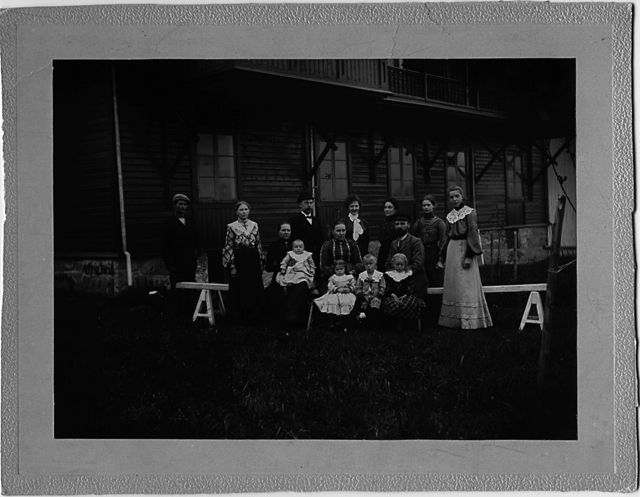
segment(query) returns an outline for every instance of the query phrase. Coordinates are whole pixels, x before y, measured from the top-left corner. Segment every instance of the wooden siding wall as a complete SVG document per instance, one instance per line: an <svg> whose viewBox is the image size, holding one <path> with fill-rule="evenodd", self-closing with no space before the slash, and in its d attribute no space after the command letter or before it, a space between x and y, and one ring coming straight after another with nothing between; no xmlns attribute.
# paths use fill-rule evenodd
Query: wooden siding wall
<svg viewBox="0 0 640 497"><path fill-rule="evenodd" d="M475 205L478 215L478 221L480 226L500 228L509 222L506 216L506 195L504 154L501 154L500 158L495 160L475 186L476 198ZM525 195L525 224L538 224L547 222L545 211L546 199L546 185L544 177L540 177L533 186L531 200ZM503 144L493 142L487 144L491 151L480 145L474 146L475 170L476 178L492 158L492 151L498 151ZM535 178L544 165L540 154L534 146L531 153L531 163L532 177ZM525 172L527 167L527 154L515 145L510 145L505 148L505 153L522 153ZM529 186L525 184L525 193Z"/></svg>
<svg viewBox="0 0 640 497"><path fill-rule="evenodd" d="M112 107L109 66L97 65L88 68L85 64L81 70L73 71L73 63L56 61L54 65L54 225L54 255L85 252L100 253L119 251L121 246L120 238Z"/></svg>
<svg viewBox="0 0 640 497"><path fill-rule="evenodd" d="M172 211L171 196L176 193L185 193L191 197L192 193L192 177L190 151L189 147L192 139L188 134L188 124L181 117L187 113L177 102L162 102L162 110L154 110L149 104L129 96L124 88L120 99L121 141L125 205L129 251L136 257L161 254L162 232L162 222ZM165 173L170 168L175 168L173 174Z"/></svg>
<svg viewBox="0 0 640 497"><path fill-rule="evenodd" d="M249 202L252 208L251 218L259 223L263 239L267 242L277 239L277 229L279 222L286 220L297 210L297 196L306 184L305 172L307 167L304 127L291 122L278 122L274 120L258 124L254 122L249 123L235 134L238 177L238 198ZM201 203L195 206L198 212L200 229L204 234L204 243L207 248L218 248L223 245L226 229L226 224L235 220L232 201L225 202Z"/></svg>

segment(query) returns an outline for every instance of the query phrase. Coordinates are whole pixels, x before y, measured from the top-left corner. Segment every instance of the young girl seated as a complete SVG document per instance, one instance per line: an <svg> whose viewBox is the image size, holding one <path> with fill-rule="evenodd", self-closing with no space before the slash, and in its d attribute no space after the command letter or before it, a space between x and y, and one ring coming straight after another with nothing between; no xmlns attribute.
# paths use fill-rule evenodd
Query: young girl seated
<svg viewBox="0 0 640 497"><path fill-rule="evenodd" d="M424 302L414 295L414 278L411 269L407 268L408 264L407 257L401 253L397 253L392 257L391 261L393 269L386 272L384 276L386 285L385 296L383 300L382 309L386 315L403 319L415 319L419 318L422 310L425 306Z"/></svg>
<svg viewBox="0 0 640 497"><path fill-rule="evenodd" d="M334 274L328 279L328 292L314 301L321 312L334 315L342 318L346 320L352 311L355 305L356 297L354 293L355 285L355 278L350 274L346 274L346 261L339 259L334 262ZM346 323L342 323L345 331L347 331Z"/></svg>
<svg viewBox="0 0 640 497"><path fill-rule="evenodd" d="M288 252L281 262L280 271L275 280L282 286L285 287L296 285L300 283L306 283L309 289L312 287L315 273L315 264L312 257L312 253L304 250L304 244L302 240L297 239L292 242L292 250Z"/></svg>
<svg viewBox="0 0 640 497"><path fill-rule="evenodd" d="M374 321L380 311L383 296L385 292L386 286L384 274L376 269L377 258L372 254L368 254L363 257L365 270L359 274L356 284L355 294L356 294L358 301L357 307L359 311L358 319L372 318Z"/></svg>
<svg viewBox="0 0 640 497"><path fill-rule="evenodd" d="M290 328L303 322L308 311L310 291L313 285L316 268L311 253L304 250L304 244L302 240L297 239L292 242L292 250L287 252L281 263L280 270L276 278L276 282L283 287L284 295L281 316L285 326Z"/></svg>

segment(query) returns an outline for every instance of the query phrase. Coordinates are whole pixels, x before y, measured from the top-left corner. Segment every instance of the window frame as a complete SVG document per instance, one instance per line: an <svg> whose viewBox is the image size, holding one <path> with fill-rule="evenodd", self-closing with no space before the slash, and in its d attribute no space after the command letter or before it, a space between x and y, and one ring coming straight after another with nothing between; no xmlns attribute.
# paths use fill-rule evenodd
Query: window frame
<svg viewBox="0 0 640 497"><path fill-rule="evenodd" d="M212 130L210 129L201 129L196 132L196 138L193 143L192 152L193 161L192 172L192 181L195 199L197 203L204 204L228 203L233 202L239 197L240 186L239 163L237 139L237 134L229 130L219 129ZM232 140L232 152L234 176L234 194L229 198L219 199L221 198L201 198L200 193L200 184L199 165L198 161L200 156L198 152L198 142L201 135L211 135L214 148L213 153L214 162L219 155L217 153L217 136L230 136ZM215 175L216 161L214 163L213 171ZM214 193L215 191L215 182L214 184ZM216 177L214 174L214 182Z"/></svg>
<svg viewBox="0 0 640 497"><path fill-rule="evenodd" d="M322 162L318 167L315 174L317 184L318 194L316 201L328 203L335 202L343 202L346 197L351 194L351 177L352 173L351 168L351 161L349 141L348 139L337 138L333 140L333 144L344 144L344 152L345 156L344 160L346 169L346 194L340 198L336 197L335 181L336 177L335 172L335 166L336 162L335 155L336 151L332 149L324 158ZM326 161L330 161L332 169L333 186L332 189L333 198L323 198L323 190L320 176L322 167ZM321 137L315 137L314 150L314 162L318 158L324 148L323 144L328 143L328 140Z"/></svg>
<svg viewBox="0 0 640 497"><path fill-rule="evenodd" d="M473 205L475 202L475 193L474 189L475 185L474 170L472 162L473 160L473 149L468 146L454 146L447 148L444 158L444 197L448 205L449 200L448 193L449 187L455 184L462 187L465 193L465 202L469 202ZM449 153L464 153L464 172L462 181L455 183L449 183L448 176L448 169L447 158Z"/></svg>
<svg viewBox="0 0 640 497"><path fill-rule="evenodd" d="M399 200L414 200L416 195L415 185L416 179L416 161L415 152L410 150L409 148L401 144L393 144L388 147L387 154L387 169L388 195ZM411 169L412 173L411 184L411 195L397 194L393 192L393 185L391 171L392 162L391 159L391 153L392 149L398 149L399 153L400 163L399 163L401 175L400 181L402 186L404 187L406 181L404 177L404 168L405 164L402 159L406 157L405 152L409 151L411 156Z"/></svg>
<svg viewBox="0 0 640 497"><path fill-rule="evenodd" d="M527 181L527 169L525 163L525 158L523 152L505 152L505 194L508 201L513 202L526 201L527 197L526 185ZM511 167L515 178L518 174L515 167L515 161L519 158L520 160L520 167L519 165L520 172L519 176L520 178L520 196L511 196L511 186L509 180L509 172ZM514 166L510 166L510 164L514 164Z"/></svg>

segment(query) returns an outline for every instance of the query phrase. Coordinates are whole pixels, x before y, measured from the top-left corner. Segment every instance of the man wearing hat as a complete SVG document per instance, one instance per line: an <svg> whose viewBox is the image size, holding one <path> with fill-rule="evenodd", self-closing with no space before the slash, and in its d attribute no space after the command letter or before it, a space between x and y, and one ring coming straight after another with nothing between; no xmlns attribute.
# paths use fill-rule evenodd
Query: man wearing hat
<svg viewBox="0 0 640 497"><path fill-rule="evenodd" d="M324 231L319 219L313 215L314 198L309 191L302 191L298 197L297 201L300 208L299 212L290 217L289 222L291 226L291 240L301 239L304 243L305 249L313 254L313 258L317 268L319 264L319 255L320 249L325 239Z"/></svg>
<svg viewBox="0 0 640 497"><path fill-rule="evenodd" d="M165 265L170 275L171 289L175 289L176 283L180 281L194 281L198 254L199 254L199 243L197 231L193 220L185 215L189 208L190 200L186 195L179 193L173 196L174 213L164 223L163 257Z"/></svg>
<svg viewBox="0 0 640 497"><path fill-rule="evenodd" d="M392 257L397 253L403 253L407 258L408 262L408 266L414 274L415 282L416 295L420 297L426 294L427 284L425 269L424 265L425 259L424 248L421 239L414 236L409 233L410 223L410 217L404 213L399 213L395 215L395 225L396 237L391 243L388 257L385 266L388 269L392 269Z"/></svg>

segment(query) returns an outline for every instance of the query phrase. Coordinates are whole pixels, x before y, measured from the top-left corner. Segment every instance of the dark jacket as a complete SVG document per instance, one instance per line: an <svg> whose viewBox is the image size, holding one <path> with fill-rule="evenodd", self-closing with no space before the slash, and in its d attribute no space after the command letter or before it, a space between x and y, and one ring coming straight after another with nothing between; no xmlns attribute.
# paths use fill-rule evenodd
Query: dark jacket
<svg viewBox="0 0 640 497"><path fill-rule="evenodd" d="M301 239L305 245L305 249L313 254L314 263L319 264L319 255L320 249L325 239L324 230L319 218L315 216L311 217L312 223L310 224L302 212L298 212L288 219L292 229L291 240Z"/></svg>
<svg viewBox="0 0 640 497"><path fill-rule="evenodd" d="M397 253L402 253L408 258L408 267L412 269L415 284L416 296L422 296L426 292L427 286L427 282L425 268L425 259L424 248L421 240L409 233L398 248L399 238L394 239L391 243L389 252L385 266L388 270L392 268L391 259Z"/></svg>
<svg viewBox="0 0 640 497"><path fill-rule="evenodd" d="M280 238L269 246L266 259L265 271L273 272L272 284L280 270L280 264L287 254L292 248L292 239L287 240Z"/></svg>
<svg viewBox="0 0 640 497"><path fill-rule="evenodd" d="M385 267L389 252L391 243L396 236L395 227L395 214L385 217L385 222L380 226L379 231L380 248L378 254L378 266L379 270L383 271Z"/></svg>
<svg viewBox="0 0 640 497"><path fill-rule="evenodd" d="M174 214L165 220L163 232L163 256L165 265L170 274L172 286L178 281L194 281L195 277L196 262L199 251L199 240L197 231L193 219L187 217L184 225Z"/></svg>

